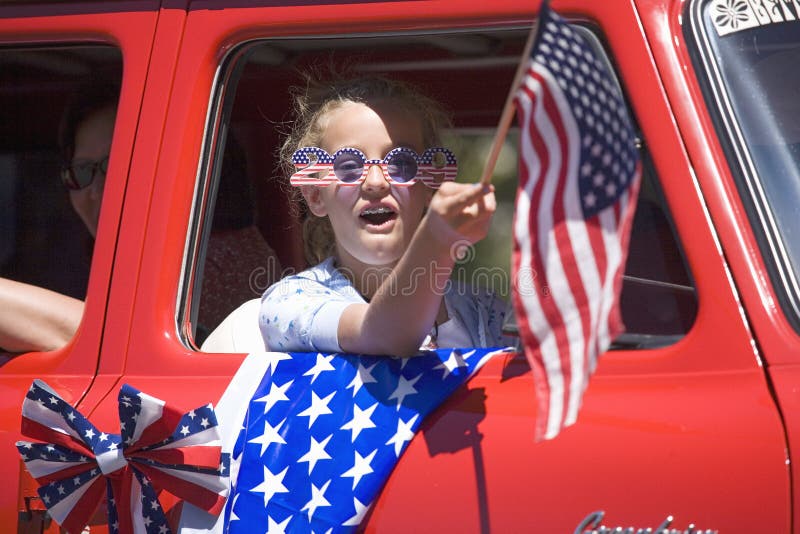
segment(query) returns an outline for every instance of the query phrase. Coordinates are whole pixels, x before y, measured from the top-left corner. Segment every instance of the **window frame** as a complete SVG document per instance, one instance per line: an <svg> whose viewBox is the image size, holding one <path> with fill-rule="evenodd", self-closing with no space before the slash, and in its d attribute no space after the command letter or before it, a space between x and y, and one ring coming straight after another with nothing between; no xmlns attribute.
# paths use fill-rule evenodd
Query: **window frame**
<svg viewBox="0 0 800 534"><path fill-rule="evenodd" d="M476 31L469 28L437 31L372 32L322 35L276 36L250 39L233 46L220 60L214 78L208 109L193 198L176 306L176 327L185 346L195 351L200 351L199 344L195 342L198 310L200 299L194 298L202 283L204 258L211 226L209 215L213 213L215 196L220 176L222 156L240 75L246 64L248 54L262 43L289 41L311 41L321 39L367 38L386 39L401 37L422 37L433 34L447 35L468 34ZM676 253L680 255L682 266L692 286L686 286L694 293L695 307L690 326L681 334L623 333L610 348L616 350L639 350L658 349L675 344L686 336L694 326L698 311L697 290L684 248L662 189L658 175L647 151L640 128L636 126L638 140L649 175L653 178L653 185L659 206L668 224ZM581 27L593 37L593 44L603 55L614 75L618 85L622 87L613 58L598 28L584 22ZM499 26L495 28L482 28L482 31L518 31L523 28L513 26ZM635 122L634 110L626 97L626 104Z"/></svg>
<svg viewBox="0 0 800 534"><path fill-rule="evenodd" d="M784 316L796 333L800 334L800 279L792 266L776 221L735 113L718 64L713 58L712 46L703 19L703 9L712 0L695 0L686 5L684 12L690 24L683 25L684 37L706 107L743 205L771 283Z"/></svg>
<svg viewBox="0 0 800 534"><path fill-rule="evenodd" d="M176 299L176 328L184 345L192 350L201 351L195 341L199 307L202 299L193 297L201 291L206 252L211 232L211 225L220 177L231 112L235 99L225 97L230 92L235 92L244 63L241 57L247 53L247 45L243 43L227 53L219 64L213 80L198 168L186 237L179 287Z"/></svg>
<svg viewBox="0 0 800 534"><path fill-rule="evenodd" d="M123 206L140 107L158 14L155 4L149 1L140 4L135 11L121 10L117 4L101 7L82 4L72 4L51 12L43 11L41 6L15 5L0 7L0 46L7 48L28 48L95 45L110 46L118 50L122 63L118 108L110 154L108 175L116 178L106 181L90 266L84 311L77 332L63 348L46 353L22 354L3 365L0 375L24 375L32 373L43 377L51 373L93 376L103 364L101 355L106 323L106 307L111 298L110 287Z"/></svg>

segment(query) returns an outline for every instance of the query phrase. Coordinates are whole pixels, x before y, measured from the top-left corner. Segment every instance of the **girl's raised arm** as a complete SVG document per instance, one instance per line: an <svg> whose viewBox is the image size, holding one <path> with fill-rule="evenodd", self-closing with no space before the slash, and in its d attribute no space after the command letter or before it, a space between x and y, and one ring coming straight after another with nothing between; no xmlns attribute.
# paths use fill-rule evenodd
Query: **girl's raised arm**
<svg viewBox="0 0 800 534"><path fill-rule="evenodd" d="M415 353L441 313L444 292L455 262L455 249L478 241L486 236L496 205L493 186L449 182L443 184L431 200L428 210L417 229L406 251L387 279L381 285L368 304L353 304L346 308L339 321L338 332L339 343L343 351L356 353L407 356Z"/></svg>

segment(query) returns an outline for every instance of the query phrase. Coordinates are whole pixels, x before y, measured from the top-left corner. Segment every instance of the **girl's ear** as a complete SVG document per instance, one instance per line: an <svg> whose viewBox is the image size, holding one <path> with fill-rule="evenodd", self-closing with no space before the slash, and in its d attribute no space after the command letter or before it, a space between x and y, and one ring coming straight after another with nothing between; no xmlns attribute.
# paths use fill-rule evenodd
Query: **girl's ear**
<svg viewBox="0 0 800 534"><path fill-rule="evenodd" d="M311 212L318 217L323 217L327 214L327 210L321 194L321 187L307 185L300 187L301 192Z"/></svg>

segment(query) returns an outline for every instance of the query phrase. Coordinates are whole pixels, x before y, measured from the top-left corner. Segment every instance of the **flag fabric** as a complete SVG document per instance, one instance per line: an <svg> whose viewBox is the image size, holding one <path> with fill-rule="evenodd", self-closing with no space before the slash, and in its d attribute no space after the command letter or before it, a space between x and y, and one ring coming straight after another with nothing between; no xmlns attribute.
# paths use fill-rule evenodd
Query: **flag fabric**
<svg viewBox="0 0 800 534"><path fill-rule="evenodd" d="M257 532L351 532L357 528L423 419L495 354L502 352L495 349L440 349L409 358L362 356L349 354L295 353L253 353L248 358L269 362L255 388L243 387L238 381L253 381L253 373L239 373L230 386L248 396L232 395L219 406L248 406L232 446L232 486L224 520L212 525L199 514L187 513L180 523L186 532L246 533Z"/></svg>
<svg viewBox="0 0 800 534"><path fill-rule="evenodd" d="M209 404L184 414L127 384L122 387L118 397L121 434L110 434L100 431L44 382L36 379L27 393L22 409L22 434L43 443L19 441L17 447L27 469L40 485L38 493L53 519L70 532L82 532L105 495L107 502L109 531L113 533L129 533L164 534L170 530L157 496L157 491L163 489L211 513L221 513L229 487L227 476L230 456L222 454L214 411Z"/></svg>
<svg viewBox="0 0 800 534"><path fill-rule="evenodd" d="M642 171L634 133L622 95L607 66L577 29L573 27L543 3L527 69L515 96L520 130L520 172L513 228L513 301L524 350L533 370L538 407L536 439L550 439L575 420L597 358L623 328L618 305L629 234Z"/></svg>

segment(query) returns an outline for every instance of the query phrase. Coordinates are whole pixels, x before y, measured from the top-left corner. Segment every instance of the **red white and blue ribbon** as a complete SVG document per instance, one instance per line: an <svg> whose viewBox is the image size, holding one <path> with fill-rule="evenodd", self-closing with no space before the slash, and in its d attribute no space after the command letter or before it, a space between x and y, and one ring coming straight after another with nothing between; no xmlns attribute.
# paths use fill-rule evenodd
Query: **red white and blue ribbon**
<svg viewBox="0 0 800 534"><path fill-rule="evenodd" d="M213 514L218 514L223 508L228 492L229 454L222 455L215 414L210 404L184 413L126 384L121 389L118 397L121 434L110 434L100 431L44 382L35 379L25 398L22 411L22 434L45 443L19 441L17 447L28 470L40 485L38 492L53 519L70 532L81 532L92 517L104 494L107 498L108 522L111 533L131 533L164 534L170 530L157 494L159 490L164 490Z"/></svg>

